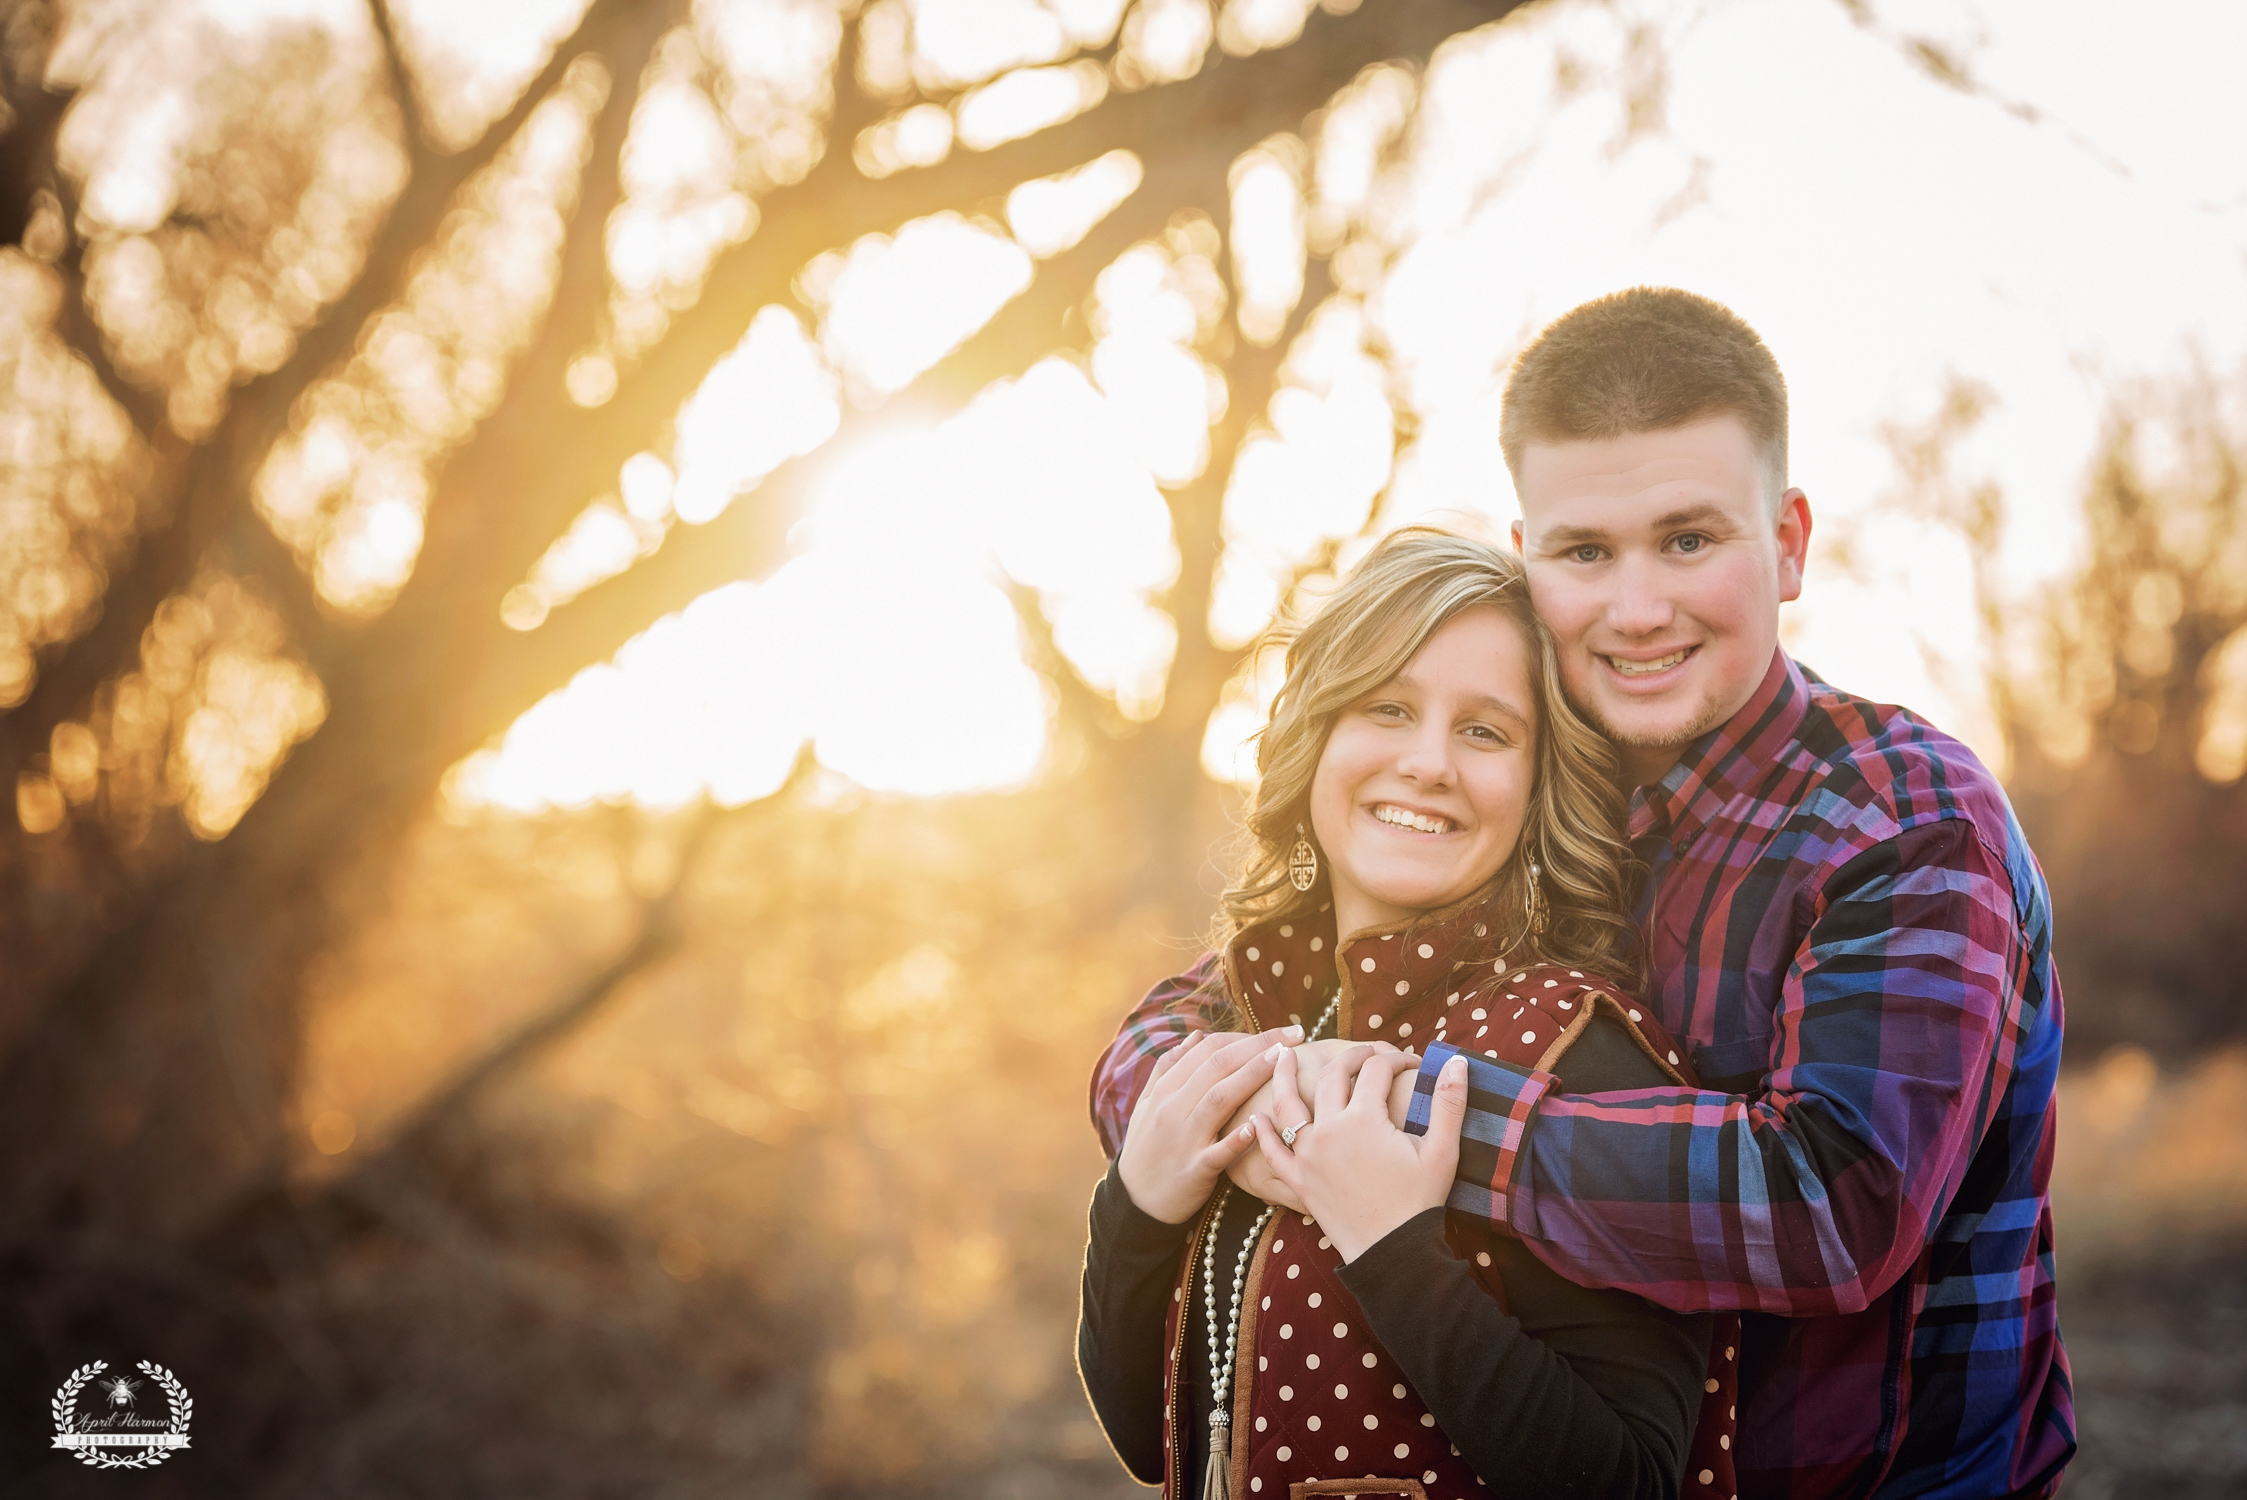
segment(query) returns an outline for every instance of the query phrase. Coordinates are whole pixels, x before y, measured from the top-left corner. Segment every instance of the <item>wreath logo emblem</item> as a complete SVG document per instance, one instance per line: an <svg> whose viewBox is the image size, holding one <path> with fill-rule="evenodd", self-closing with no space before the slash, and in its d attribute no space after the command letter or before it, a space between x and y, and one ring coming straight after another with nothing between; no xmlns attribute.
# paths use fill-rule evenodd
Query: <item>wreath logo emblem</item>
<svg viewBox="0 0 2247 1500"><path fill-rule="evenodd" d="M194 1403L180 1381L167 1369L144 1359L136 1367L147 1377L146 1381L121 1374L105 1380L94 1380L109 1366L102 1360L80 1366L61 1384L51 1404L56 1426L53 1447L70 1450L83 1464L104 1468L143 1469L162 1463L173 1451L190 1446L188 1429ZM138 1409L139 1392L151 1382L164 1394L167 1410L163 1418L142 1415ZM90 1382L94 1393L85 1393Z"/></svg>

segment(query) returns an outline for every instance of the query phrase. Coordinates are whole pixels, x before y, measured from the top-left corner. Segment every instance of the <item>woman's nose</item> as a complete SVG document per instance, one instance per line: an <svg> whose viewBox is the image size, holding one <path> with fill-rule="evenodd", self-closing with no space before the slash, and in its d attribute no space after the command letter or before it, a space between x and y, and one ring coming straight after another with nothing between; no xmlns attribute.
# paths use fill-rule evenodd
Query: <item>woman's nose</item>
<svg viewBox="0 0 2247 1500"><path fill-rule="evenodd" d="M1449 732L1428 721L1418 726L1407 743L1401 748L1397 766L1400 775L1425 786L1448 783L1451 766Z"/></svg>

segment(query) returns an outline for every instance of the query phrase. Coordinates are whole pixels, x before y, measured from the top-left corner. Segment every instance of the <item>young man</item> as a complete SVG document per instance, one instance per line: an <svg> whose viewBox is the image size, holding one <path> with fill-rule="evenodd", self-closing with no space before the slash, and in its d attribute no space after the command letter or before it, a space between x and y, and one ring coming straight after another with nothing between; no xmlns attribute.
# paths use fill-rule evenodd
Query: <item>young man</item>
<svg viewBox="0 0 2247 1500"><path fill-rule="evenodd" d="M1454 1208L1505 1223L1546 1263L1581 1283L1625 1288L1677 1310L1741 1309L1737 1474L1742 1497L2049 1496L2075 1447L2070 1379L2057 1325L2049 1190L2063 1005L2051 958L2048 892L1997 780L1967 748L1906 711L1860 700L1815 679L1778 648L1778 605L1799 595L1812 520L1805 494L1786 485L1786 396L1777 363L1750 328L1718 304L1675 290L1639 288L1579 307L1550 326L1519 359L1506 390L1501 438L1523 511L1514 533L1573 701L1621 747L1631 787L1631 836L1649 871L1638 914L1653 977L1647 1002L1670 1032L1689 1041L1702 1087L1601 1098L1556 1095L1550 1076L1474 1057ZM1112 1150L1155 1055L1203 1020L1161 988L1127 1022L1094 1078L1095 1117ZM1453 1049L1436 1045L1424 1060L1406 1129L1424 1129L1437 1073Z"/></svg>

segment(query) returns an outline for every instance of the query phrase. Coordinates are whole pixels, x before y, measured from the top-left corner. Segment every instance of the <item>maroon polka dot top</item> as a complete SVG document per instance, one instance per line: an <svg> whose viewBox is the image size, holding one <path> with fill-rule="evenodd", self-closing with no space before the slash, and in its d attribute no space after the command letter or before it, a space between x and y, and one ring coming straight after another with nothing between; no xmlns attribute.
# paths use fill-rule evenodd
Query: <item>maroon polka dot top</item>
<svg viewBox="0 0 2247 1500"><path fill-rule="evenodd" d="M1283 1211L1272 1216L1249 1263L1231 1383L1231 1496L1267 1500L1318 1494L1403 1495L1472 1500L1483 1486L1382 1347L1337 1275L1343 1258L1311 1218ZM1433 1040L1521 1066L1551 1069L1601 1009L1609 1012L1674 1082L1692 1081L1672 1038L1600 976L1556 964L1502 964L1504 935L1487 902L1477 901L1401 930L1356 934L1336 956L1330 909L1314 920L1261 924L1236 936L1223 958L1228 988L1251 1030L1297 1021L1312 1025L1339 984L1338 1036L1420 1049ZM1719 1317L1700 1418L1684 1475L1684 1495L1730 1497L1737 1315ZM1195 1494L1201 1476L1180 1474L1181 1358L1208 1358L1206 1350L1178 1348L1185 1298L1200 1295L1200 1239L1211 1230L1207 1215L1191 1237L1166 1336L1165 1439L1168 1500ZM1495 1229L1454 1214L1446 1238L1484 1291L1503 1306L1506 1294L1489 1250ZM1229 1274L1217 1297L1221 1314L1229 1297Z"/></svg>

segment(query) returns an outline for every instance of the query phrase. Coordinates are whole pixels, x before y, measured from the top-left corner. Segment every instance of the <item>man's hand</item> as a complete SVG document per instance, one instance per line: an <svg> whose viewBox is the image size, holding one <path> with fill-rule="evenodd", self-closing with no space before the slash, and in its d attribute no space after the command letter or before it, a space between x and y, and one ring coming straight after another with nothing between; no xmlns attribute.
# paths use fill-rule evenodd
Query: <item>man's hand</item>
<svg viewBox="0 0 2247 1500"><path fill-rule="evenodd" d="M1439 1074L1426 1136L1405 1135L1390 1118L1394 1085L1404 1083L1407 1095L1419 1060L1411 1054L1354 1046L1328 1064L1319 1078L1310 1120L1296 1125L1293 1148L1284 1142L1272 1113L1259 1113L1252 1121L1262 1155L1273 1176L1316 1221L1350 1262L1408 1219L1447 1200L1457 1165L1459 1133L1467 1102L1467 1066L1463 1057L1454 1057ZM1284 1108L1296 1088L1293 1048L1275 1058L1274 1092Z"/></svg>
<svg viewBox="0 0 2247 1500"><path fill-rule="evenodd" d="M1253 1130L1226 1124L1242 1102L1269 1079L1275 1058L1301 1033L1300 1026L1253 1034L1202 1032L1160 1057L1133 1113L1118 1160L1118 1173L1133 1203L1148 1215L1168 1223L1184 1223L1202 1206L1221 1175L1253 1142Z"/></svg>
<svg viewBox="0 0 2247 1500"><path fill-rule="evenodd" d="M1274 1081L1267 1081L1239 1107L1228 1126L1229 1131L1246 1125L1254 1114L1276 1115L1284 1123L1297 1117L1308 1119L1317 1081L1327 1064L1356 1044L1330 1037L1290 1047L1302 1110L1280 1113L1275 1110ZM1272 1171L1262 1152L1245 1152L1234 1161L1227 1174L1236 1187L1253 1196L1295 1213L1309 1212ZM1412 1091L1414 1072L1401 1072L1391 1087L1390 1113L1393 1124L1403 1126ZM1377 1054L1397 1050L1386 1041L1368 1043Z"/></svg>

